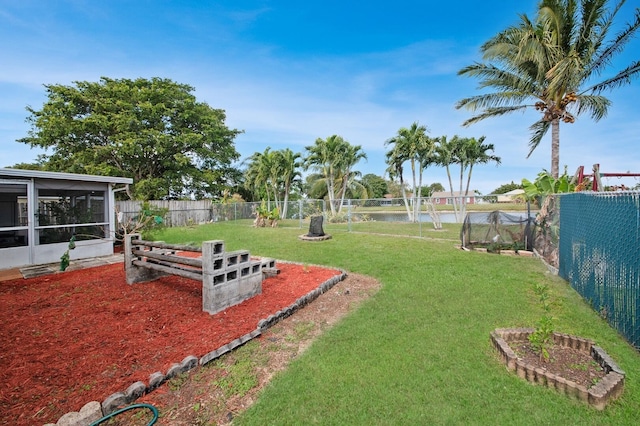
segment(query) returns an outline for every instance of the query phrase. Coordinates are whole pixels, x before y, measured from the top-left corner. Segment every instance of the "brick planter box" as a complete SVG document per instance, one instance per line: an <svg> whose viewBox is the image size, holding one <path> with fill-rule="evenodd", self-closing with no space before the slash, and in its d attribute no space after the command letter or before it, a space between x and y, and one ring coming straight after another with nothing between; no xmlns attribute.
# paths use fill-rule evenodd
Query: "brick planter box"
<svg viewBox="0 0 640 426"><path fill-rule="evenodd" d="M550 373L545 370L526 363L519 359L508 343L511 342L526 341L529 335L536 331L532 328L514 328L512 329L497 329L491 332L491 341L498 352L502 361L510 371L514 371L518 376L531 382L551 388L589 404L599 410L603 410L609 402L618 397L623 391L625 374L602 348L594 345L592 341L574 336L554 332L554 343L587 352L603 369L606 373L605 377L595 385L589 388L575 383L568 379Z"/></svg>

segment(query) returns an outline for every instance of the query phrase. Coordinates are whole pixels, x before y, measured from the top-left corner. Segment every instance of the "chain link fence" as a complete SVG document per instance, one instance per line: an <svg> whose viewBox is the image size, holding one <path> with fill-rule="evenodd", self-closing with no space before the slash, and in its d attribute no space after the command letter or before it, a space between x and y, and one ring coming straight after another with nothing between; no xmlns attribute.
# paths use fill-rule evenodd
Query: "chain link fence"
<svg viewBox="0 0 640 426"><path fill-rule="evenodd" d="M307 228L310 215L320 215L324 216L324 226L332 232L349 232L382 233L394 235L425 236L425 231L441 229L443 223L462 223L466 210L472 210L481 206L486 210L499 210L502 204L496 201L496 196L474 196L465 198L445 196L420 198L419 201L400 198L368 199L364 200L356 199L336 200L332 205L326 200L306 199L286 202L241 202L221 203L208 200L190 201L149 201L148 206L154 209L166 210L163 224L170 227L189 226L200 224L227 221L256 220L258 210L273 211L275 208L279 216L277 227L294 227L302 229ZM139 201L120 201L115 204L123 222L133 222L140 214L144 204ZM523 203L522 214L528 209Z"/></svg>
<svg viewBox="0 0 640 426"><path fill-rule="evenodd" d="M615 192L597 193L582 192L567 194L557 197L561 206L559 225L559 275L570 283L595 310L636 347L640 349L640 192Z"/></svg>

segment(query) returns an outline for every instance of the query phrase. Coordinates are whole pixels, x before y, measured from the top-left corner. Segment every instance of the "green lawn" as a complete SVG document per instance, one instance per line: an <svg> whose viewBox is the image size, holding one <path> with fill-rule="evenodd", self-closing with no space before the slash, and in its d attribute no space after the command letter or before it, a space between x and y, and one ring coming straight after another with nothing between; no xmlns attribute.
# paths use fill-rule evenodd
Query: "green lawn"
<svg viewBox="0 0 640 426"><path fill-rule="evenodd" d="M299 424L354 425L492 424L497 425L625 425L636 424L640 406L640 355L612 329L561 279L550 274L537 259L467 252L456 249L459 225L445 224L445 231L425 231L422 238L348 232L334 225L324 227L334 238L321 242L303 242L296 237L306 231L295 227L252 228L249 220L166 230L154 237L171 243L197 243L210 239L223 239L228 250L247 249L253 254L286 260L339 267L351 272L370 275L382 281L382 289L355 312L319 338L305 354L294 361L289 369L276 377L250 409L233 421L235 425ZM592 339L606 350L627 374L623 396L601 412L566 396L519 379L501 364L490 344L489 333L497 327L533 326L543 313L533 289L537 283L547 284L550 289L557 331Z"/></svg>

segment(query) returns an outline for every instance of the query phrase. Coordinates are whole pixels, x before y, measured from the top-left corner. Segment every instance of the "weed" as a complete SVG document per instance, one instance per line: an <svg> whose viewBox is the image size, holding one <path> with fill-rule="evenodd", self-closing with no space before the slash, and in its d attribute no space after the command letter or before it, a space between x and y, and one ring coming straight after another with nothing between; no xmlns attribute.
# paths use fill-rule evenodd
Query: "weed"
<svg viewBox="0 0 640 426"><path fill-rule="evenodd" d="M589 366L585 364L574 364L576 363L568 365L570 366L568 367L573 370L586 371L588 371Z"/></svg>
<svg viewBox="0 0 640 426"><path fill-rule="evenodd" d="M176 391L180 389L186 382L188 379L188 373L184 372L186 373L181 373L177 375L168 381L168 386L171 391Z"/></svg>
<svg viewBox="0 0 640 426"><path fill-rule="evenodd" d="M294 327L294 334L286 337L287 342L295 342L306 339L310 336L309 335L315 326L315 322L311 321L298 322Z"/></svg>

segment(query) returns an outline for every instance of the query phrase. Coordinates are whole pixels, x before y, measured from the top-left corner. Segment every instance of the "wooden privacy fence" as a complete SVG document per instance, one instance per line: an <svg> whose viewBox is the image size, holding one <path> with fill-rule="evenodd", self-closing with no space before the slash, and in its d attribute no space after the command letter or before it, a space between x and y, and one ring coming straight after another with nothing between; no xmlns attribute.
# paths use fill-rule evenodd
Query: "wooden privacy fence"
<svg viewBox="0 0 640 426"><path fill-rule="evenodd" d="M210 200L155 200L147 202L152 209L166 209L167 211L163 218L165 225L169 227L179 227L210 222L216 220L213 216L212 204ZM116 201L116 211L122 214L122 223L135 222L135 218L139 216L143 205L143 201Z"/></svg>
<svg viewBox="0 0 640 426"><path fill-rule="evenodd" d="M202 285L203 311L214 314L254 296L262 292L262 282L265 276L277 274L275 260L267 258L252 258L248 250L225 252L224 242L220 240L206 241L202 243L202 248L194 246L171 244L142 240L140 234L127 234L125 238L124 265L128 284L151 281L167 275L176 275L201 281ZM185 251L186 256L178 254Z"/></svg>

